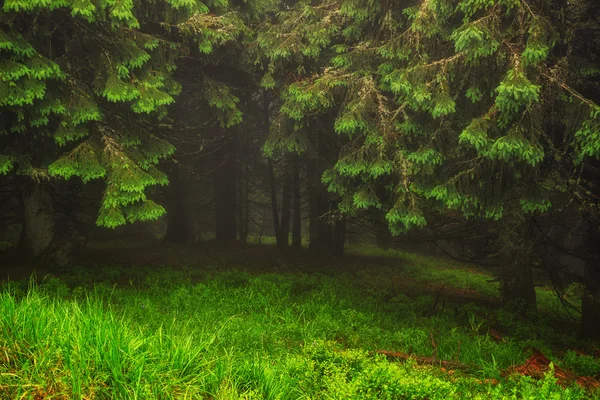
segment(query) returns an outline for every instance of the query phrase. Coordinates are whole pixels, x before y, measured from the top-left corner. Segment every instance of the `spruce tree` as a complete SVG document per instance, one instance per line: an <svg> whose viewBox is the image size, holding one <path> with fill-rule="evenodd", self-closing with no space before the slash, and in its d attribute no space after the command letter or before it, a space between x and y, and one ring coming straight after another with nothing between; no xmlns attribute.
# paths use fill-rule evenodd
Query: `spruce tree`
<svg viewBox="0 0 600 400"><path fill-rule="evenodd" d="M579 51L581 43L589 43L590 25L598 27L599 19L587 18L587 28L579 19L583 13L593 11L593 1L502 0L342 1L301 1L282 11L262 32L259 43L265 54L263 86L280 88L283 100L280 119L289 120L272 144L294 149L304 127L334 111L336 116L328 128L347 140L334 167L323 173L322 181L341 198L340 211L350 214L366 209L378 209L385 213L390 230L396 235L427 224L428 211L459 212L468 219L484 218L516 224L500 238L505 258L503 289L504 300L524 302L527 307L535 304L530 268L534 257L531 230L531 217L551 211L552 206L573 192L585 193L576 175L600 155L600 108L598 104L598 51ZM521 289L509 286L518 281Z"/></svg>
<svg viewBox="0 0 600 400"><path fill-rule="evenodd" d="M158 164L172 155L176 149L169 141L168 107L173 104L182 86L172 78L179 59L194 52L210 62L217 50L240 38L248 29L246 24L255 20L273 4L270 0L251 1L238 5L222 0L117 1L113 0L50 0L46 1L8 0L3 2L0 21L0 174L16 174L37 188L39 183L57 178L67 179L78 178L83 184L94 179L106 182L96 225L113 228L128 222L152 220L164 215L164 209L147 197L150 187L168 184L167 176L157 168ZM205 76L203 98L226 125L239 123L241 115L236 106L236 100L227 87Z"/></svg>

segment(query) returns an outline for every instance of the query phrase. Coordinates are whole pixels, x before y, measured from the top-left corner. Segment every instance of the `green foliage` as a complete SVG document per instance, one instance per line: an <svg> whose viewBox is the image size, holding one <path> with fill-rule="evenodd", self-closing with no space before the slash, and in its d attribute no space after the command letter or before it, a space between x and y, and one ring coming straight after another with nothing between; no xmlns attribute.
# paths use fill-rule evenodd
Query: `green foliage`
<svg viewBox="0 0 600 400"><path fill-rule="evenodd" d="M223 398L335 398L339 399L456 398L502 399L507 397L543 399L550 398L575 399L598 398L598 394L576 387L561 388L550 370L542 380L516 375L501 378L501 371L526 361L533 338L543 345L560 340L561 336L541 336L539 332L549 332L544 320L518 334L513 325L501 342L493 340L487 329L497 325L497 311L472 303L444 301L435 315L428 312L434 300L435 282L449 282L447 289L475 293L498 300L498 283L490 283L487 272L471 266L408 253L371 247L351 250L353 254L392 258L397 262L380 266L375 270L359 268L350 273L341 269L335 277L319 274L263 274L231 268L226 262L214 267L190 268L184 271L167 268L116 266L89 266L73 269L62 278L47 277L38 285L15 281L0 287L0 345L9 361L0 363L0 396L7 398L35 396L52 390L54 397L159 398L175 399L183 396ZM437 358L473 365L472 369L446 371L437 366L419 365L415 360L393 361L372 353L382 349L428 357L433 356L432 334L437 344ZM581 373L598 371L593 358L568 352L558 364ZM402 286L391 292L389 279L397 279ZM496 384L483 380L487 378L499 379Z"/></svg>
<svg viewBox="0 0 600 400"><path fill-rule="evenodd" d="M84 183L94 179L104 178L106 174L106 170L101 164L96 151L88 142L83 142L67 155L60 158L48 166L48 173L52 176L58 176L68 180L73 176L79 176Z"/></svg>
<svg viewBox="0 0 600 400"><path fill-rule="evenodd" d="M495 104L502 113L501 125L507 125L510 119L514 117L523 107L528 107L533 103L539 101L539 97L541 87L530 82L523 71L516 69L510 69L501 83L496 89L497 96L495 100Z"/></svg>
<svg viewBox="0 0 600 400"><path fill-rule="evenodd" d="M427 222L424 216L420 210L412 210L400 205L398 205L388 211L385 217L389 224L390 231L394 234L399 235L397 234L403 233L416 226L417 228L426 226Z"/></svg>
<svg viewBox="0 0 600 400"><path fill-rule="evenodd" d="M5 175L7 174L14 168L14 164L12 158L8 156L0 155L0 175Z"/></svg>
<svg viewBox="0 0 600 400"><path fill-rule="evenodd" d="M579 130L575 133L575 137L578 153L575 161L579 164L587 157L591 157L600 158L600 107L595 105L594 105L590 113L590 119L585 120L582 124Z"/></svg>
<svg viewBox="0 0 600 400"><path fill-rule="evenodd" d="M572 158L574 148L576 164L600 155L600 132L597 115L582 118L581 107L597 107L594 102L580 94L581 90L594 86L595 56L578 50L562 56L552 51L556 43L567 49L586 39L570 37L572 22L557 17L553 8L538 8L517 0L441 0L391 5L365 0L338 3L325 1L303 2L282 10L259 34L258 39L266 66L265 87L281 88L283 101L280 113L304 126L322 126L324 132L334 132L342 136L340 157L323 178L330 192L339 197L341 211L352 213L358 208L371 207L384 211L394 234L426 223L424 210L445 208L460 211L466 217L482 217L496 220L504 216L505 189L517 187L539 188L548 176L559 173L564 184L574 172L575 164L565 167L562 162ZM540 195L521 204L523 213L549 212L559 191L556 186L538 191ZM563 145L557 149L548 124L567 124ZM576 14L579 6L569 3L561 12ZM502 183L499 190L490 190L490 176ZM304 131L303 143L312 141L310 133ZM286 132L280 132L270 138L286 137ZM276 128L285 131L289 126L281 124ZM381 161L384 168L372 169Z"/></svg>
<svg viewBox="0 0 600 400"><path fill-rule="evenodd" d="M544 159L544 154L543 149L538 145L533 145L525 138L515 133L496 139L490 149L488 155L491 159L498 159L506 162L519 161L525 162L534 166Z"/></svg>
<svg viewBox="0 0 600 400"><path fill-rule="evenodd" d="M588 355L583 355L569 349L564 356L564 363L565 367L577 374L581 376L587 376L591 377L596 376L600 373L600 361L592 356Z"/></svg>
<svg viewBox="0 0 600 400"><path fill-rule="evenodd" d="M249 33L243 8L221 1L200 2L187 0L169 0L163 4L125 0L36 0L32 1L11 0L4 2L0 23L0 111L4 116L0 129L11 134L4 137L12 155L0 157L0 173L46 171L49 176L69 179L77 177L84 183L101 178L107 182L98 221L99 225L113 227L138 220L157 219L165 210L145 197L150 186L168 184L166 176L155 168L158 163L174 154L173 146L155 135L158 120L165 118L181 87L173 78L177 57L189 54L189 43L196 42L209 61L219 47ZM203 96L207 104L218 111L223 127L240 123L242 115L237 106L239 100L228 87L207 77ZM246 2L249 10L267 12L273 9L274 2L270 0ZM57 145L45 148L42 157L38 147L47 145L46 136Z"/></svg>
<svg viewBox="0 0 600 400"><path fill-rule="evenodd" d="M222 127L230 127L239 124L242 120L242 112L237 107L237 103L239 102L239 98L235 96L227 86L219 82L207 79L205 81L205 90L204 95L209 105L217 109L219 113L219 119Z"/></svg>
<svg viewBox="0 0 600 400"><path fill-rule="evenodd" d="M471 61L483 57L491 56L497 51L499 44L493 37L490 31L480 23L472 22L474 23L469 23L453 32L450 38L454 41L456 53L464 52L466 56L467 60Z"/></svg>
<svg viewBox="0 0 600 400"><path fill-rule="evenodd" d="M490 121L486 118L476 118L462 131L459 137L459 143L463 144L467 144L474 148L479 155L487 155L494 141L488 138L487 130L490 129Z"/></svg>
<svg viewBox="0 0 600 400"><path fill-rule="evenodd" d="M536 213L534 212L545 213L550 209L552 205L550 201L545 199L540 201L525 199L521 199L520 202L522 209L525 213Z"/></svg>

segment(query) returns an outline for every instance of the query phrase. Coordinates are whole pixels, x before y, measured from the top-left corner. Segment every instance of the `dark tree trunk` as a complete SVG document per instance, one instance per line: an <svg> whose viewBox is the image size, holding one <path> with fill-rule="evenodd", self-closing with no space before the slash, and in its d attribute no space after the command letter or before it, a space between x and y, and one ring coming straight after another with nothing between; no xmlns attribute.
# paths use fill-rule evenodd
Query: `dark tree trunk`
<svg viewBox="0 0 600 400"><path fill-rule="evenodd" d="M250 177L250 173L248 164L246 164L246 173L245 177L246 177L244 185L245 187L244 210L244 215L243 226L244 232L243 243L247 243L247 238L249 234L250 212L250 180L249 182Z"/></svg>
<svg viewBox="0 0 600 400"><path fill-rule="evenodd" d="M166 198L167 224L167 229L163 240L168 243L183 244L188 245L194 243L194 230L193 219L189 212L187 205L190 201L190 194L184 178L184 173L179 165L173 165L169 175L169 186Z"/></svg>
<svg viewBox="0 0 600 400"><path fill-rule="evenodd" d="M242 243L247 243L249 220L249 175L247 157L247 149L241 148L238 157L238 211L237 215L238 225L238 230L239 238Z"/></svg>
<svg viewBox="0 0 600 400"><path fill-rule="evenodd" d="M519 314L524 317L537 310L536 295L534 288L532 265L535 238L533 232L533 224L531 218L523 215L521 211L514 206L514 209L506 212L505 219L500 222L499 236L501 252L503 256L503 263L500 275L502 302L503 307L513 308Z"/></svg>
<svg viewBox="0 0 600 400"><path fill-rule="evenodd" d="M28 180L20 185L21 189L23 212L23 232L20 240L25 242L20 244L20 247L25 248L28 254L33 257L41 256L50 246L55 236L55 206L54 201L50 192L50 185L46 182L37 182L33 180Z"/></svg>
<svg viewBox="0 0 600 400"><path fill-rule="evenodd" d="M269 184L270 188L271 206L273 224L277 245L280 246L281 236L281 230L280 226L278 209L277 196L277 190L274 171L273 162L270 158L268 161Z"/></svg>
<svg viewBox="0 0 600 400"><path fill-rule="evenodd" d="M309 219L310 223L309 234L309 248L314 251L320 253L324 253L343 254L345 238L345 222L330 218L331 211L336 210L337 204L329 200L329 195L320 181L321 173L317 167L315 160L309 160L307 165L309 208Z"/></svg>
<svg viewBox="0 0 600 400"><path fill-rule="evenodd" d="M293 216L292 239L292 247L295 249L299 249L302 247L301 226L301 203L300 180L299 162L299 158L296 154L293 158L293 201Z"/></svg>
<svg viewBox="0 0 600 400"><path fill-rule="evenodd" d="M582 313L580 325L580 336L585 339L596 340L600 340L600 245L600 228L597 223L590 222L588 226L588 235L587 233L589 251L593 256L586 263L584 273L584 278L586 289L582 301Z"/></svg>
<svg viewBox="0 0 600 400"><path fill-rule="evenodd" d="M81 219L81 200L78 189L72 186L62 185L57 189L47 181L22 180L19 184L21 195L20 204L22 208L23 226L19 246L25 257L33 259L40 263L54 267L67 265L72 262L77 251L84 246L87 238L85 223Z"/></svg>
<svg viewBox="0 0 600 400"><path fill-rule="evenodd" d="M317 171L316 160L311 158L307 160L307 189L308 205L309 227L309 247L311 250L315 250L319 241L319 209L317 193L319 189L318 173Z"/></svg>
<svg viewBox="0 0 600 400"><path fill-rule="evenodd" d="M333 233L333 244L334 250L336 254L343 254L343 253L347 229L346 231L347 226L345 221L336 221L334 226Z"/></svg>
<svg viewBox="0 0 600 400"><path fill-rule="evenodd" d="M582 299L582 314L580 324L580 336L585 339L596 340L600 340L600 277L598 265L593 265L587 264L585 268L585 272L586 290Z"/></svg>
<svg viewBox="0 0 600 400"><path fill-rule="evenodd" d="M509 306L512 304L522 305L522 312L533 311L536 309L536 296L534 286L533 274L531 265L522 262L516 257L512 257L505 261L502 267L501 274L501 285L502 305Z"/></svg>
<svg viewBox="0 0 600 400"><path fill-rule="evenodd" d="M236 241L236 200L237 196L236 161L235 140L231 139L228 145L222 149L222 156L218 167L214 174L215 198L216 236L217 241Z"/></svg>
<svg viewBox="0 0 600 400"><path fill-rule="evenodd" d="M288 163L284 161L285 162L284 171L284 182L282 190L282 207L281 211L280 234L280 239L277 245L281 248L287 248L289 244L290 222L290 218L292 194L292 177L288 167Z"/></svg>

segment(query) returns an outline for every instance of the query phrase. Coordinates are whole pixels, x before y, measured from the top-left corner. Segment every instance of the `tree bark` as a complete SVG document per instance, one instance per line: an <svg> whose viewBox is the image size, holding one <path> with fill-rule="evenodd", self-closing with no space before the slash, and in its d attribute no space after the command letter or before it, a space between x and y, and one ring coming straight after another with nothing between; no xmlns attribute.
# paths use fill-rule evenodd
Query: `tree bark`
<svg viewBox="0 0 600 400"><path fill-rule="evenodd" d="M585 339L596 340L600 340L600 245L600 226L596 223L590 222L588 226L588 235L587 233L589 252L593 255L586 263L584 272L585 290L582 300L582 312L580 324L580 336Z"/></svg>
<svg viewBox="0 0 600 400"><path fill-rule="evenodd" d="M502 302L503 306L517 305L523 313L536 310L536 296L534 288L533 274L531 265L522 262L516 257L511 257L503 263L501 274L501 286Z"/></svg>
<svg viewBox="0 0 600 400"><path fill-rule="evenodd" d="M55 236L54 202L50 192L49 184L45 182L38 182L32 180L23 183L21 188L24 222L22 240L25 240L25 247L28 253L33 257L41 256L49 247Z"/></svg>
<svg viewBox="0 0 600 400"><path fill-rule="evenodd" d="M507 210L505 217L500 223L499 236L501 252L504 260L500 274L502 302L503 307L513 308L520 315L524 317L537 310L536 295L534 288L533 272L532 268L534 244L533 226L531 217L524 216L518 206L513 206L513 209Z"/></svg>
<svg viewBox="0 0 600 400"><path fill-rule="evenodd" d="M224 146L222 150L222 157L220 160L220 165L215 172L214 177L215 195L216 240L225 242L236 240L236 200L237 196L236 157L236 146L235 139L231 139L228 145Z"/></svg>
<svg viewBox="0 0 600 400"><path fill-rule="evenodd" d="M247 154L247 149L241 148L238 155L238 208L237 215L239 239L243 244L247 243L249 220L249 176Z"/></svg>
<svg viewBox="0 0 600 400"><path fill-rule="evenodd" d="M600 289L598 286L598 282L600 282L600 278L598 275L598 268L593 266L586 266L586 290L582 299L582 312L580 324L580 335L583 339L596 340L600 340Z"/></svg>
<svg viewBox="0 0 600 400"><path fill-rule="evenodd" d="M281 211L280 234L280 239L277 245L281 248L287 248L289 244L290 222L290 217L292 194L292 177L289 170L287 161L284 166L284 182L282 190L282 207Z"/></svg>
<svg viewBox="0 0 600 400"><path fill-rule="evenodd" d="M318 249L319 235L319 210L318 197L317 195L319 182L318 181L318 174L316 164L316 160L311 158L307 160L307 187L308 203L309 225L309 249L314 250Z"/></svg>
<svg viewBox="0 0 600 400"><path fill-rule="evenodd" d="M281 232L279 218L277 198L277 190L274 171L273 162L270 158L268 161L269 184L270 188L271 206L273 224L276 240L277 245L280 246L281 236Z"/></svg>
<svg viewBox="0 0 600 400"><path fill-rule="evenodd" d="M321 173L317 167L315 160L309 160L307 165L309 208L309 219L310 223L309 234L309 249L319 253L327 253L339 255L343 253L345 238L345 221L333 221L328 218L328 213L336 209L337 204L329 199L329 194L320 182Z"/></svg>
<svg viewBox="0 0 600 400"><path fill-rule="evenodd" d="M177 165L173 165L169 175L169 186L166 201L166 208L168 221L167 228L163 241L170 243L190 245L194 242L194 228L193 219L189 212L187 205L190 201L189 197L190 193L185 181L183 171L181 171L181 167Z"/></svg>
<svg viewBox="0 0 600 400"><path fill-rule="evenodd" d="M293 158L293 205L293 216L292 239L292 247L295 249L299 249L302 247L301 226L301 203L300 180L299 162L299 158L296 154Z"/></svg>

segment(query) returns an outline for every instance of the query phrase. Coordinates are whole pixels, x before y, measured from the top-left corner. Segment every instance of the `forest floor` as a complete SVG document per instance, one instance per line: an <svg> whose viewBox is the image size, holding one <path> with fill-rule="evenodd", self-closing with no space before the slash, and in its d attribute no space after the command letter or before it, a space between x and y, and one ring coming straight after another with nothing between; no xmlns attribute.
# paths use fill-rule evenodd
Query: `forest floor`
<svg viewBox="0 0 600 400"><path fill-rule="evenodd" d="M343 257L315 256L307 252L281 252L268 245L218 247L210 244L190 248L131 243L91 243L76 266L52 273L37 268L35 281L27 279L33 269L15 265L0 272L0 399L326 399L565 398L599 398L600 354L597 344L579 341L574 335L576 324L549 287L537 287L539 314L523 321L499 307L499 285L489 270L445 259L365 246L352 248Z"/></svg>

